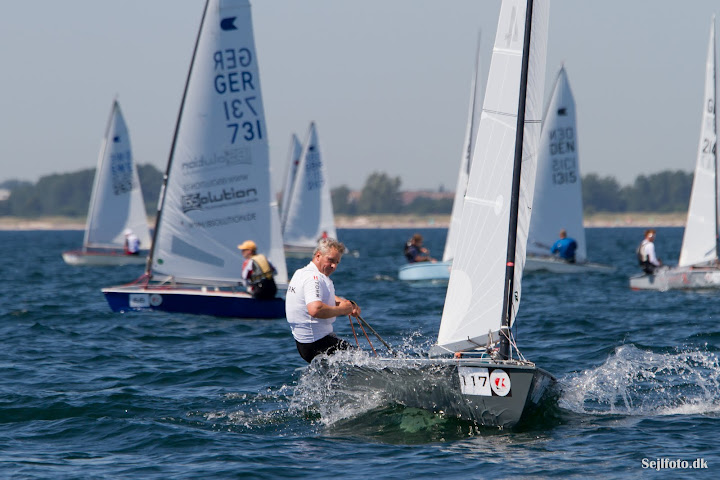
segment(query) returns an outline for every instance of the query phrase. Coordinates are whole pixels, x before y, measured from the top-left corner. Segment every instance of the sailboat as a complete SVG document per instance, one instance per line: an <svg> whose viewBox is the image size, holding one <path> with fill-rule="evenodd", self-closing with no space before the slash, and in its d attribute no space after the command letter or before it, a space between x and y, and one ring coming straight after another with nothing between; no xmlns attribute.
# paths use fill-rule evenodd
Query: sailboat
<svg viewBox="0 0 720 480"><path fill-rule="evenodd" d="M285 184L282 193L282 203L280 208L281 214L281 226L283 229L286 222L292 191L301 157L302 151L302 146L299 140L295 134L292 134L288 154L287 169L285 177Z"/></svg>
<svg viewBox="0 0 720 480"><path fill-rule="evenodd" d="M477 107L481 98L480 65L480 42L478 41L476 56L475 68L471 84L471 90L467 126L453 204L443 256L441 262L419 262L407 264L399 268L398 279L405 281L445 283L449 280L457 239L457 233L462 212L462 207L468 180L473 152L473 148L481 109Z"/></svg>
<svg viewBox="0 0 720 480"><path fill-rule="evenodd" d="M575 103L564 66L558 72L551 98L547 108L542 127L534 201L527 248L528 254L525 265L525 271L548 271L556 273L582 273L600 271L612 271L615 267L588 262L583 217L582 190L577 147L577 136ZM551 247L558 238L558 233L564 229L576 242L575 263L571 263L551 254Z"/></svg>
<svg viewBox="0 0 720 480"><path fill-rule="evenodd" d="M101 147L92 190L82 249L63 252L62 257L68 265L114 266L145 263L150 240L149 228L137 170L133 158L128 130L118 102L114 100ZM140 245L145 247L145 251L138 254L129 255L124 253L125 233L128 229L134 232L140 240Z"/></svg>
<svg viewBox="0 0 720 480"><path fill-rule="evenodd" d="M318 240L323 236L337 238L331 197L328 181L327 170L321 156L315 123L311 122L294 181L293 187L288 198L289 205L283 226L283 236L286 256L296 258L310 257L317 245Z"/></svg>
<svg viewBox="0 0 720 480"><path fill-rule="evenodd" d="M207 0L179 113L161 195L152 247L144 276L131 284L106 288L102 290L113 311L152 310L244 318L284 318L284 299L256 300L240 285L243 258L236 246L245 240L253 240L277 270L276 283L287 284L287 273L276 204L271 202L270 174L267 135L249 1L245 0Z"/></svg>
<svg viewBox="0 0 720 480"><path fill-rule="evenodd" d="M512 427L552 396L556 380L550 373L524 358L517 348L512 331L521 298L521 285L534 188L542 105L549 10L549 0L503 0L500 13L485 96L459 228L455 253L436 345L430 350L430 358L385 358L380 361L382 367L371 375L367 365L357 367L363 378L371 378L376 384L386 378L385 393L404 406L423 408L470 420L486 426Z"/></svg>
<svg viewBox="0 0 720 480"><path fill-rule="evenodd" d="M716 87L715 18L713 15L706 63L705 90L700 138L688 213L678 266L670 268L659 268L654 274L634 276L630 278L630 288L636 290L654 290L720 288L720 268L718 256L718 185L716 144L717 140L716 114L715 109Z"/></svg>

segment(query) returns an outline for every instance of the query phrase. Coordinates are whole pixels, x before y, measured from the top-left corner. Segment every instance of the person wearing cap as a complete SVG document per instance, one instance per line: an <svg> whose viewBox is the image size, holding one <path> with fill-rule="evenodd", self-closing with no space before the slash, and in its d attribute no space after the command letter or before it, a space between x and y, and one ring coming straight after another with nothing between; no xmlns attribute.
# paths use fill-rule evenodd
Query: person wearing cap
<svg viewBox="0 0 720 480"><path fill-rule="evenodd" d="M569 263L576 263L575 253L577 248L577 242L572 238L568 237L565 229L561 229L559 233L560 239L553 244L551 248L551 253L556 256Z"/></svg>
<svg viewBox="0 0 720 480"><path fill-rule="evenodd" d="M123 232L125 237L124 246L124 253L128 255L139 255L140 240L136 234L130 229L127 229Z"/></svg>
<svg viewBox="0 0 720 480"><path fill-rule="evenodd" d="M336 269L345 251L345 246L340 242L332 238L324 238L319 241L310 263L295 272L289 284L286 297L286 317L291 329L300 356L309 363L319 354L332 354L339 350L345 350L353 348L351 344L337 337L332 328L337 316L351 315L359 316L361 312L360 308L356 303L336 295L333 281L329 277Z"/></svg>
<svg viewBox="0 0 720 480"><path fill-rule="evenodd" d="M277 287L273 278L276 271L274 267L268 260L265 255L257 253L257 247L254 241L247 240L238 246L244 258L242 269L242 275L243 283L255 299L270 299L275 298L277 291Z"/></svg>
<svg viewBox="0 0 720 480"><path fill-rule="evenodd" d="M647 229L643 240L636 251L639 263L641 267L646 274L652 274L662 265L662 261L657 258L655 250L654 241L656 237L656 233L655 229Z"/></svg>

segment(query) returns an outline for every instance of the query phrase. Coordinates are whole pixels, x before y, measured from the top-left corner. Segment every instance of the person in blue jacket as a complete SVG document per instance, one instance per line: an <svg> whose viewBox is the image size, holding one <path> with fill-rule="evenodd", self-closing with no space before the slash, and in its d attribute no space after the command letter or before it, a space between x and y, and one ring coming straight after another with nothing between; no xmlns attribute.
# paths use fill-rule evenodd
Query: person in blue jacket
<svg viewBox="0 0 720 480"><path fill-rule="evenodd" d="M567 236L566 230L562 229L559 233L560 239L553 244L551 248L551 253L557 256L568 263L575 263L575 254L577 247L576 241L572 238Z"/></svg>

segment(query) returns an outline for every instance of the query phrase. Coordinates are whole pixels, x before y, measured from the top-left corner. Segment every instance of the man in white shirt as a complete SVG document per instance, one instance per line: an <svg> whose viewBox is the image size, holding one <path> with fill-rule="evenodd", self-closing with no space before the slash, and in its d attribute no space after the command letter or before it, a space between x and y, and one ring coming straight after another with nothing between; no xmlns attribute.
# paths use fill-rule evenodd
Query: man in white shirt
<svg viewBox="0 0 720 480"><path fill-rule="evenodd" d="M138 255L139 251L140 241L138 236L130 229L127 229L123 232L125 236L124 249L125 254L132 255Z"/></svg>
<svg viewBox="0 0 720 480"><path fill-rule="evenodd" d="M638 248L637 253L639 263L646 274L653 274L657 268L659 268L663 263L657 258L655 250L654 242L656 235L656 231L653 229L649 229L645 231L645 237Z"/></svg>
<svg viewBox="0 0 720 480"><path fill-rule="evenodd" d="M336 350L352 348L349 343L337 337L333 331L333 324L337 316L342 315L360 316L360 307L355 303L335 295L334 285L329 276L336 270L346 246L332 238L323 238L319 242L311 261L307 266L295 272L289 284L286 299L286 316L291 328L300 356L309 363L319 353L333 354Z"/></svg>

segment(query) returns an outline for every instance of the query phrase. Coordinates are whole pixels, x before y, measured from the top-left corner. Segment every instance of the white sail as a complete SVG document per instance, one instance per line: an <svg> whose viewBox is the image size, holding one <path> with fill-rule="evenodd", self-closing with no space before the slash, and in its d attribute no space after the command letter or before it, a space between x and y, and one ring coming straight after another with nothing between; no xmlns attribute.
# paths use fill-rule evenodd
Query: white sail
<svg viewBox="0 0 720 480"><path fill-rule="evenodd" d="M561 68L557 76L552 95L543 122L537 166L537 174L531 224L527 248L528 253L532 255L549 255L551 246L559 237L559 230L565 229L569 237L575 239L577 244L576 257L578 263L584 262L587 257L583 215L581 177L578 158L578 146L575 105L565 69Z"/></svg>
<svg viewBox="0 0 720 480"><path fill-rule="evenodd" d="M486 344L489 331L497 341L504 314L503 307L513 171L526 13L526 1L507 0L502 3L485 96L464 204L456 254L454 259L438 337L438 346L453 351L475 348ZM515 260L512 322L519 306L521 281L533 195L544 83L549 4L547 0L535 0L532 14L521 177Z"/></svg>
<svg viewBox="0 0 720 480"><path fill-rule="evenodd" d="M296 176L302 153L302 147L296 135L292 134L288 155L287 167L284 187L282 193L281 216L281 226L283 230L287 217L287 212L289 208L290 199L292 196L292 190L294 186Z"/></svg>
<svg viewBox="0 0 720 480"><path fill-rule="evenodd" d="M152 273L173 276L176 280L214 282L237 282L240 278L243 259L236 245L251 239L276 267L286 262L281 252L272 254L271 229L272 223L270 179L267 133L253 33L250 6L248 0L208 0L189 74L170 156L166 182L152 255Z"/></svg>
<svg viewBox="0 0 720 480"><path fill-rule="evenodd" d="M133 158L128 130L118 103L114 101L99 156L87 219L83 248L123 248L125 237L123 232L130 228L140 239L141 247L150 248L150 238L146 212L136 166Z"/></svg>
<svg viewBox="0 0 720 480"><path fill-rule="evenodd" d="M326 167L322 160L315 123L311 122L293 188L283 233L285 246L314 247L324 231L332 238L337 238Z"/></svg>
<svg viewBox="0 0 720 480"><path fill-rule="evenodd" d="M688 214L679 261L679 266L690 266L710 262L719 257L716 251L717 223L716 214L717 203L716 186L717 178L716 145L717 137L715 107L716 73L715 58L715 20L713 16L707 55L704 100L700 139Z"/></svg>
<svg viewBox="0 0 720 480"><path fill-rule="evenodd" d="M455 247L459 225L462 215L462 207L468 181L475 139L480 118L481 109L479 104L482 100L480 76L480 43L478 39L475 68L471 84L471 93L466 131L463 147L460 168L456 185L455 195L450 220L442 261L447 262L453 260L455 253Z"/></svg>
<svg viewBox="0 0 720 480"><path fill-rule="evenodd" d="M267 256L271 259L283 259L279 262L273 260L273 265L276 269L276 273L274 279L277 284L288 284L288 273L285 258L284 249L277 203L271 203L271 246Z"/></svg>

